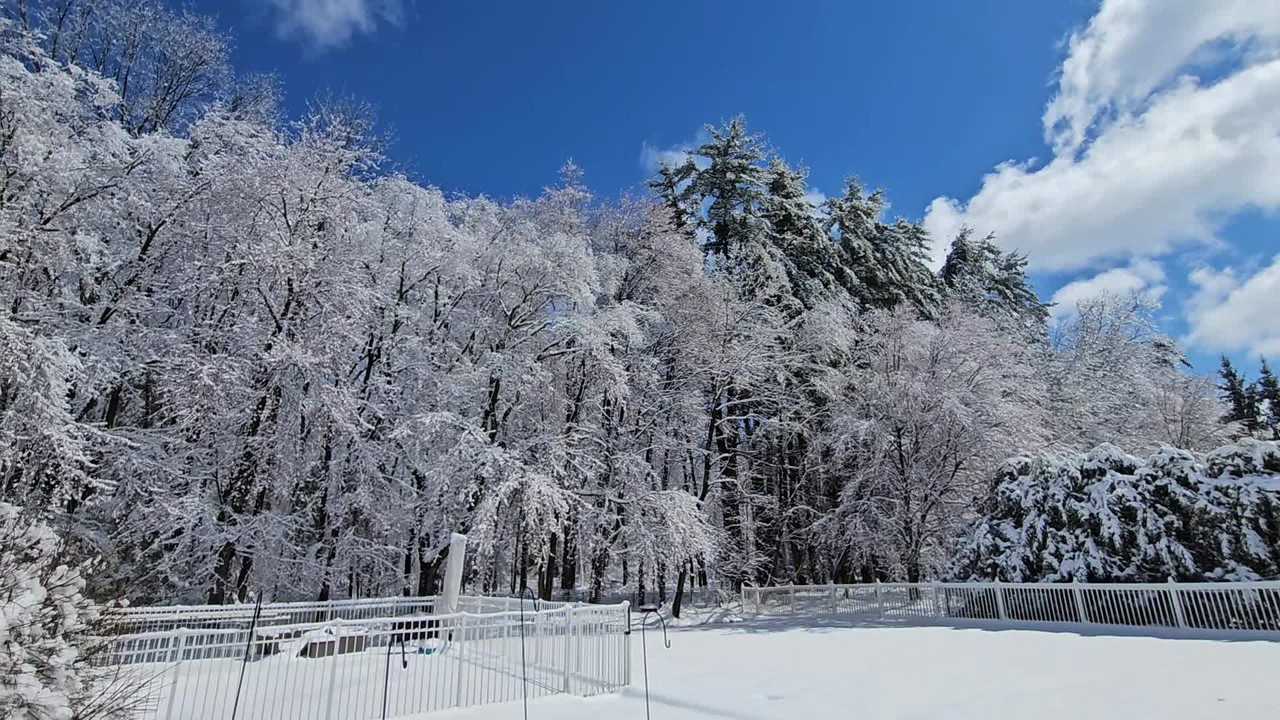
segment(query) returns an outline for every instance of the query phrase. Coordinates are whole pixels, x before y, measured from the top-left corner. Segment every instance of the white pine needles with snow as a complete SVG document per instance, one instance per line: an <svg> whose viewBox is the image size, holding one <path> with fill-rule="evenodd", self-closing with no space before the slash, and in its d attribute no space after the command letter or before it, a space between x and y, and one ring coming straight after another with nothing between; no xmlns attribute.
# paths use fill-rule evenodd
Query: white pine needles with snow
<svg viewBox="0 0 1280 720"><path fill-rule="evenodd" d="M1026 582L1095 581L1144 582L1252 579L1277 575L1280 552L1280 445L1246 439L1211 452L1202 462L1186 451L1165 447L1144 461L1105 444L1085 454L1066 452L1035 458L1016 458L1006 463L979 509L981 516L958 555L957 573L964 578Z"/></svg>
<svg viewBox="0 0 1280 720"><path fill-rule="evenodd" d="M97 607L83 594L85 583L79 569L62 563L63 542L48 525L22 515L18 507L0 501L0 716L17 720L69 720L84 708L93 688L81 654L89 624L97 618Z"/></svg>

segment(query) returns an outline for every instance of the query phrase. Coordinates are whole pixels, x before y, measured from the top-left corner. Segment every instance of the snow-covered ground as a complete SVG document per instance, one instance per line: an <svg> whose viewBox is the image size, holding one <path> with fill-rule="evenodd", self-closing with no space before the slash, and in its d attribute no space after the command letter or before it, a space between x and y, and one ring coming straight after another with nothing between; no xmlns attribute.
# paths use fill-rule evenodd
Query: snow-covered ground
<svg viewBox="0 0 1280 720"><path fill-rule="evenodd" d="M1119 718L1162 720L1280 718L1280 695L1275 691L1280 672L1280 642L1232 641L1012 630L900 627L831 623L818 627L801 627L790 621L750 621L671 630L671 649L662 648L661 631L648 630L651 709L654 720L822 720L828 718L969 718L980 720ZM632 637L633 686L622 694L592 698L557 696L529 701L530 719L587 720L645 717L640 636ZM425 714L422 720L515 720L522 717L520 702Z"/></svg>

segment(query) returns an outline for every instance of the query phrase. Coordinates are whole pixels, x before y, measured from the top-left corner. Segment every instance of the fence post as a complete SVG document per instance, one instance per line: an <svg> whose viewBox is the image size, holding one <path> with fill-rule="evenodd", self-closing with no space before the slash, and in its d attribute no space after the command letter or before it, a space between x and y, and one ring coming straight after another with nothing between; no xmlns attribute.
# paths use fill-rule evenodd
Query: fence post
<svg viewBox="0 0 1280 720"><path fill-rule="evenodd" d="M570 691L571 677L572 642L573 632L573 605L567 605L565 615L565 642L564 665L563 692L568 695Z"/></svg>
<svg viewBox="0 0 1280 720"><path fill-rule="evenodd" d="M1088 623L1089 621L1083 600L1083 595L1082 591L1078 586L1078 581L1073 578L1072 583L1072 591L1081 623Z"/></svg>
<svg viewBox="0 0 1280 720"><path fill-rule="evenodd" d="M543 615L535 609L534 616L534 665L540 665L541 661L541 653L543 642L544 630Z"/></svg>
<svg viewBox="0 0 1280 720"><path fill-rule="evenodd" d="M1004 595L1003 592L1003 583L1000 581L995 581L995 590L999 619L1007 619L1007 614Z"/></svg>
<svg viewBox="0 0 1280 720"><path fill-rule="evenodd" d="M796 613L795 598L795 588L794 584L789 586L790 608L792 614Z"/></svg>
<svg viewBox="0 0 1280 720"><path fill-rule="evenodd" d="M624 620L626 624L623 640L623 664L624 662L623 682L624 686L630 686L631 682L630 640L631 636L630 619L630 605L625 602L623 608Z"/></svg>
<svg viewBox="0 0 1280 720"><path fill-rule="evenodd" d="M334 639L333 654L330 656L333 662L329 684L329 689L327 697L327 713L330 718L335 720L339 717L336 711L334 701L334 697L337 684L336 680L338 667L339 650L341 646L340 621L334 620L330 628L339 629L333 634Z"/></svg>
<svg viewBox="0 0 1280 720"><path fill-rule="evenodd" d="M838 607L837 590L833 580L830 586L830 594L831 612L833 615L838 613Z"/></svg>
<svg viewBox="0 0 1280 720"><path fill-rule="evenodd" d="M1176 584L1171 576L1168 580L1169 586L1169 593L1176 622L1179 628L1187 627L1183 609Z"/></svg>
<svg viewBox="0 0 1280 720"><path fill-rule="evenodd" d="M464 678L466 667L465 657L466 643L465 635L467 614L458 614L456 618L455 644L457 645L458 667L455 692L455 707L463 707Z"/></svg>
<svg viewBox="0 0 1280 720"><path fill-rule="evenodd" d="M935 616L941 618L946 616L943 610L943 605L941 597L941 587L939 582L935 580L931 582L933 601L935 612Z"/></svg>
<svg viewBox="0 0 1280 720"><path fill-rule="evenodd" d="M174 675L167 706L165 717L168 718L174 717L173 709L178 691L178 682L182 665L183 659L182 655L185 642L186 632L186 628L180 628L177 630L176 653L174 671Z"/></svg>
<svg viewBox="0 0 1280 720"><path fill-rule="evenodd" d="M881 585L878 577L875 581L874 592L875 590L875 597L879 614L883 617L885 614L885 610L881 593Z"/></svg>

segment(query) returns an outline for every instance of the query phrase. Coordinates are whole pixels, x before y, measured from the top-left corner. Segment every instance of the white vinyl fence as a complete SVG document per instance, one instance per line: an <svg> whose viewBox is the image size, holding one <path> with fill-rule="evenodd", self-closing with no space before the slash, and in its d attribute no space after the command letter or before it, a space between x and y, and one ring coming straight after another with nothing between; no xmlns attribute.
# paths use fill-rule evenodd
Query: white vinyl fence
<svg viewBox="0 0 1280 720"><path fill-rule="evenodd" d="M398 598L386 600L263 605L257 623L249 607L149 608L127 611L122 623L133 632L112 638L103 662L120 675L120 686L133 686L144 699L134 716L139 720L349 720L399 717L449 708L517 700L561 693L588 696L616 691L629 684L629 605L583 606L540 602L536 613L528 600L521 614L518 600L499 598L462 598L462 613L432 616L433 598Z"/></svg>
<svg viewBox="0 0 1280 720"><path fill-rule="evenodd" d="M1280 638L1280 581L1266 582L1134 584L888 583L812 586L743 587L743 608L757 614L857 615L871 619L982 620L1014 625L1067 623L1145 628L1182 628L1212 633L1245 634Z"/></svg>

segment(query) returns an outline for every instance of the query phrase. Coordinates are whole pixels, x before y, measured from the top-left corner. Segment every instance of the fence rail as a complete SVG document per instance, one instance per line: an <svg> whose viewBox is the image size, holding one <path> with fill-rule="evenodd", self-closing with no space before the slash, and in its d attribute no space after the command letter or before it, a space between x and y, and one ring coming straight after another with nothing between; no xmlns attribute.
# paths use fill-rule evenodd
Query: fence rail
<svg viewBox="0 0 1280 720"><path fill-rule="evenodd" d="M263 603L257 625L277 625L380 618L414 615L431 614L435 611L437 596L334 600L328 601ZM186 628L225 629L246 628L254 622L255 606L248 604L234 605L152 606L116 610L114 627L118 633L127 634ZM476 614L521 610L520 598L467 596L460 596L457 611ZM538 607L547 610L562 608L567 603L538 601ZM533 602L525 599L524 608L532 610Z"/></svg>
<svg viewBox="0 0 1280 720"><path fill-rule="evenodd" d="M1095 584L928 583L887 583L811 586L743 587L743 603L748 611L764 615L777 613L855 615L885 619L953 619L994 621L1009 624L1070 623L1145 628L1183 628L1206 632L1243 633L1280 638L1280 582L1243 582L1235 583Z"/></svg>
<svg viewBox="0 0 1280 720"><path fill-rule="evenodd" d="M144 699L133 716L140 720L255 720L394 718L449 708L515 700L564 693L587 696L615 691L629 684L629 605L585 606L550 603L519 611L519 600L500 598L463 598L459 604L469 611L432 616L430 598L379 601L264 605L258 623L249 629L253 618L215 608L146 608L125 614L132 626L150 628L113 637L102 661L118 674L121 686L133 686ZM295 622L321 612L327 613L323 621ZM371 608L397 611L394 615L376 617Z"/></svg>

